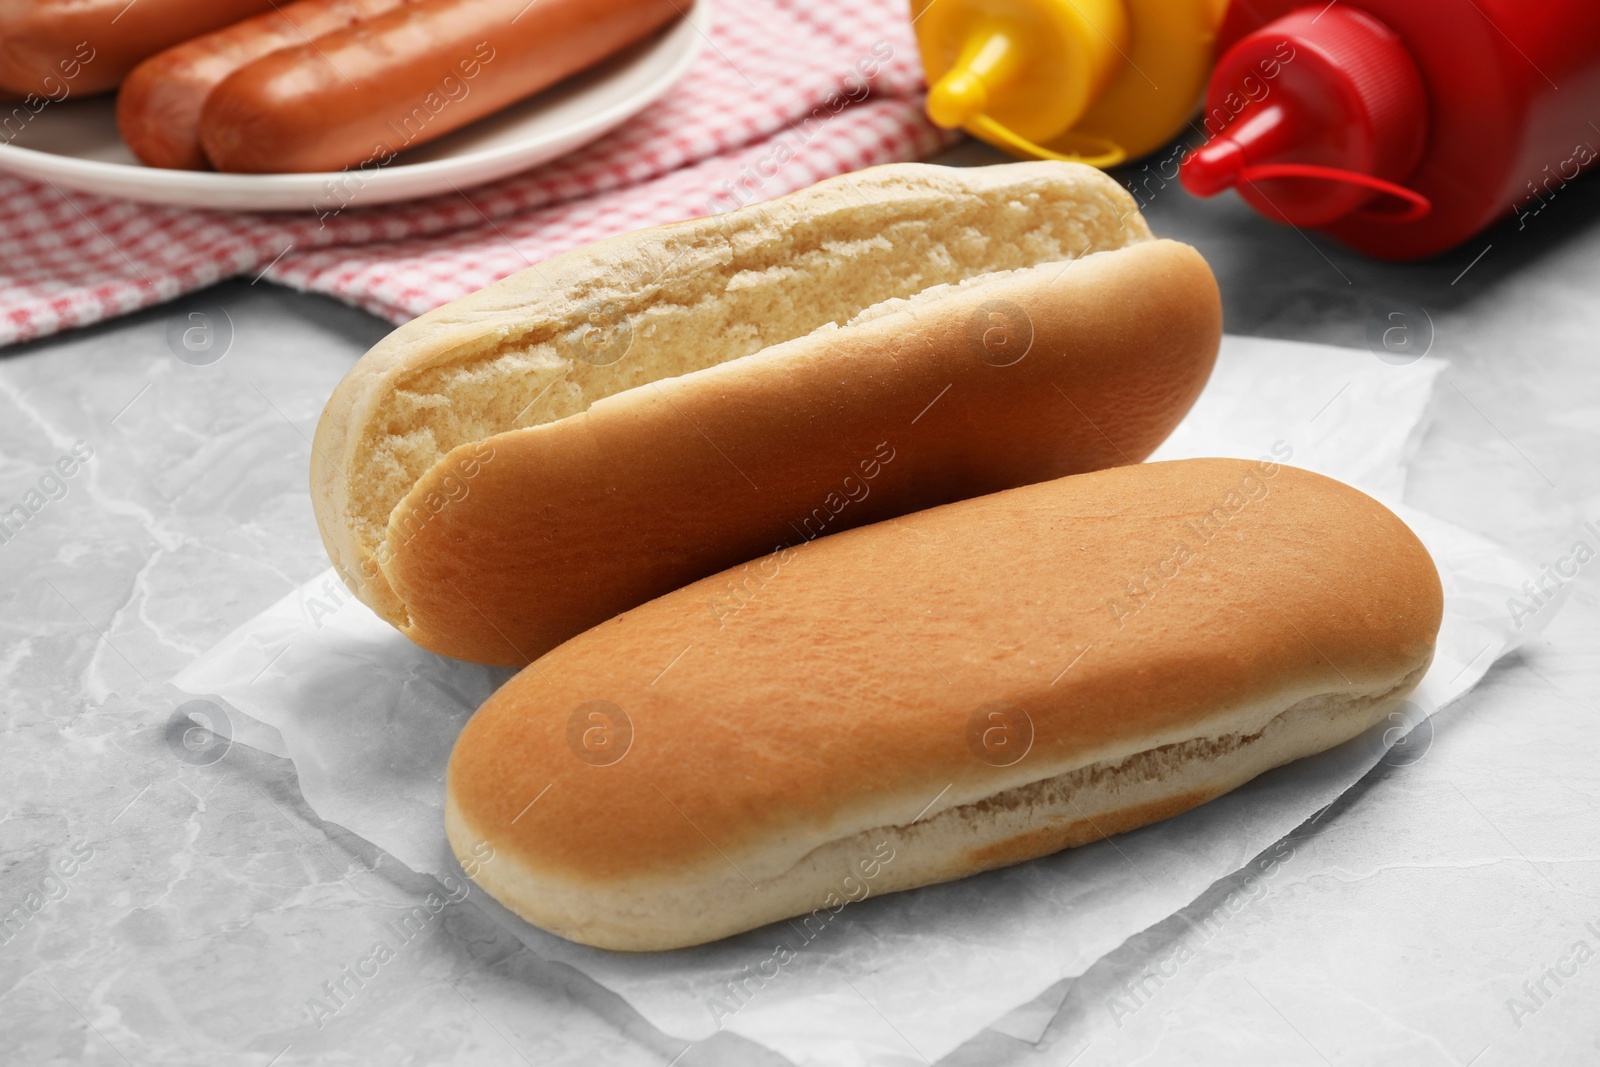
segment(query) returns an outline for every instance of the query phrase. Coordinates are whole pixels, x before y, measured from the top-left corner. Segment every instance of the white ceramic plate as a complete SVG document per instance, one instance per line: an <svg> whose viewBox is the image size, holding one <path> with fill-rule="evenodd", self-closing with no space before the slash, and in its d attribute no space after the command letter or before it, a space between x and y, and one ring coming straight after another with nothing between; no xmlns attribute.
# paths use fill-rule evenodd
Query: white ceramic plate
<svg viewBox="0 0 1600 1067"><path fill-rule="evenodd" d="M687 18L666 31L557 86L433 142L398 155L389 165L354 176L348 172L258 175L170 170L142 166L118 137L112 95L48 104L10 144L0 144L0 169L53 184L61 188L146 202L222 210L305 211L419 198L489 182L557 158L617 127L663 95L692 65L710 28L709 0L698 0Z"/></svg>

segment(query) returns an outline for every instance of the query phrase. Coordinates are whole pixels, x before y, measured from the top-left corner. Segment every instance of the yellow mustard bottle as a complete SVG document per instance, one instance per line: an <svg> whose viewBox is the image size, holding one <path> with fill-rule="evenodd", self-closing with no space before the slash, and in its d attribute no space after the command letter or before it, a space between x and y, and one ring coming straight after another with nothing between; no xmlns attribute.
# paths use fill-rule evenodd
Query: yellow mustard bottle
<svg viewBox="0 0 1600 1067"><path fill-rule="evenodd" d="M927 114L939 127L960 128L1015 155L1079 161L1106 168L1146 154L1168 142L1185 126L1197 107L1212 66L1214 39L1228 0L911 0L911 14L929 86Z"/></svg>

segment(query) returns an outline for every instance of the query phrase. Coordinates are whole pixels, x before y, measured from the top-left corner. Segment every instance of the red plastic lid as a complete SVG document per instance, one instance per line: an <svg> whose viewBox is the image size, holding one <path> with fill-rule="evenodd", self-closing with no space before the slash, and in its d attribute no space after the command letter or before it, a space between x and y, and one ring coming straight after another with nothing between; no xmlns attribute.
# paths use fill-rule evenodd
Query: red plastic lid
<svg viewBox="0 0 1600 1067"><path fill-rule="evenodd" d="M1210 196L1231 187L1262 214L1297 226L1318 227L1359 211L1365 218L1415 219L1429 212L1428 200L1403 185L1424 154L1428 122L1426 92L1415 63L1399 37L1372 16L1344 5L1298 9L1240 40L1220 59L1209 86L1204 121L1213 138L1180 166L1181 183L1197 196Z"/></svg>

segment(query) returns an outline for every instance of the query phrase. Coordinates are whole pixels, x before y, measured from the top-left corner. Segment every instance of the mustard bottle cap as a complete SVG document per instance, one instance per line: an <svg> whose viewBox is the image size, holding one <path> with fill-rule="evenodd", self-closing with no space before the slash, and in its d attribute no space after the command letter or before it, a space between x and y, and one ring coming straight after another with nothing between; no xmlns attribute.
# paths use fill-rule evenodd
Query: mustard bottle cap
<svg viewBox="0 0 1600 1067"><path fill-rule="evenodd" d="M910 0L913 23L929 84L927 112L933 123L945 128L961 128L1022 156L1075 160L1105 167L1129 159L1130 151L1145 152L1174 135L1191 112L1209 67L1214 29L1221 12L1221 0Z"/></svg>
<svg viewBox="0 0 1600 1067"><path fill-rule="evenodd" d="M923 7L917 19L918 39L946 57L937 75L930 68L929 117L944 128L998 128L1027 142L1049 141L1071 129L1118 69L1129 32L1124 0L938 0Z"/></svg>

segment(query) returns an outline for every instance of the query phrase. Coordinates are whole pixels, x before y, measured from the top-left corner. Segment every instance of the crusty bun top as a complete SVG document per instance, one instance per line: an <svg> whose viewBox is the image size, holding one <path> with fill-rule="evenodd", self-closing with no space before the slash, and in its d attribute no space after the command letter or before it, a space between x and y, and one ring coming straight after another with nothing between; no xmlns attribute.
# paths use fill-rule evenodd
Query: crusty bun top
<svg viewBox="0 0 1600 1067"><path fill-rule="evenodd" d="M578 887L657 881L735 866L754 884L778 876L821 844L893 822L982 802L1001 791L1167 744L1257 729L1294 702L1326 694L1369 698L1412 683L1429 661L1442 613L1441 584L1428 553L1405 525L1376 501L1336 481L1284 465L1213 459L1125 467L1019 488L914 514L808 543L665 595L566 642L517 675L484 705L461 733L449 767L450 801L464 828L547 883ZM973 757L973 714L999 696L1025 709L1034 733L1026 757L1003 767ZM585 728L581 708L601 706L626 716L632 739L622 758L603 766L582 758L571 730Z"/></svg>
<svg viewBox="0 0 1600 1067"><path fill-rule="evenodd" d="M580 415L460 447L421 478L391 516L382 573L407 610L403 633L436 653L521 667L570 637L650 599L788 544L960 499L1143 459L1161 443L1200 393L1220 338L1220 304L1209 268L1190 246L1155 239L1065 266L1052 264L991 277L906 310L890 309L848 329L825 329L732 362L605 398ZM1008 334L1024 356L997 366L978 357L973 334Z"/></svg>
<svg viewBox="0 0 1600 1067"><path fill-rule="evenodd" d="M624 235L568 252L397 328L362 358L333 393L317 429L311 472L313 503L325 545L339 572L366 603L398 627L407 628L406 606L375 562L397 504L451 450L508 431L548 423L585 411L598 400L633 387L733 360L831 324L845 324L868 307L983 275L1070 260L1148 240L1150 233L1125 189L1095 169L1066 163L1036 162L966 170L902 163L841 176L780 199L720 215Z"/></svg>

